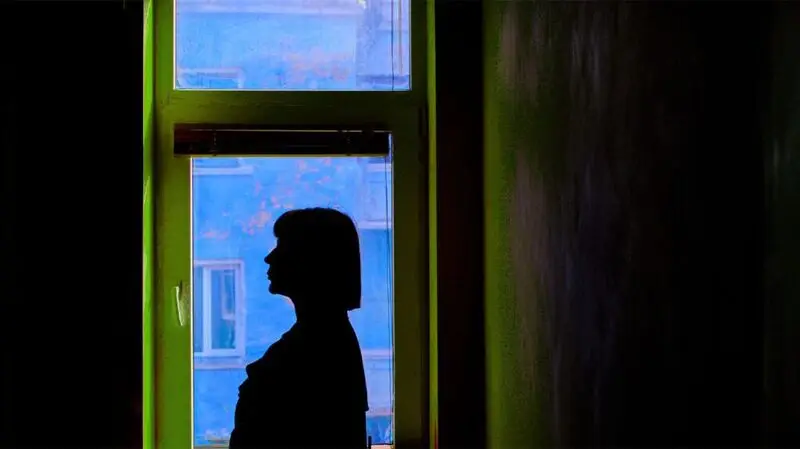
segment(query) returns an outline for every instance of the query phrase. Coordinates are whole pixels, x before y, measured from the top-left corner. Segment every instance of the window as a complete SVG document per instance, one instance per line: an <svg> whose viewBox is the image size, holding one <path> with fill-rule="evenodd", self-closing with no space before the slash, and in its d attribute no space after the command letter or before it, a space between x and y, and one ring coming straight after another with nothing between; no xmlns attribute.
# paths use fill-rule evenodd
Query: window
<svg viewBox="0 0 800 449"><path fill-rule="evenodd" d="M193 283L193 346L196 362L207 357L227 357L244 355L245 320L244 315L244 288L242 280L242 262L220 262L199 260L195 264Z"/></svg>
<svg viewBox="0 0 800 449"><path fill-rule="evenodd" d="M337 90L409 90L410 84L409 0L176 0L176 39L175 44L177 71L176 87L181 89Z"/></svg>
<svg viewBox="0 0 800 449"><path fill-rule="evenodd" d="M387 212L372 209L391 209L391 202L386 200L391 171L389 163L379 164L381 176L375 180L370 177L376 165L357 157L258 157L247 160L255 169L252 177L206 176L193 178L194 258L194 360L195 445L212 444L226 439L232 426L238 386L243 377L244 364L260 358L269 346L291 327L294 317L293 305L286 299L269 293L262 260L275 244L272 228L274 222L283 212L295 208L319 206L339 208L359 222L358 216L383 217L383 225L359 230L362 265L362 308L351 312L351 319L363 350L370 408L367 419L373 441L376 445L393 443L393 366L392 231ZM193 158L193 171L207 167L209 163L225 165L224 161L236 158ZM215 261L214 259L234 254L244 262ZM364 201L374 195L382 188L384 201ZM244 363L234 364L228 357L244 355ZM243 291L245 287L251 296L245 308ZM224 363L209 361L209 357L222 358Z"/></svg>
<svg viewBox="0 0 800 449"><path fill-rule="evenodd" d="M156 290L151 316L155 338L153 401L155 449L224 446L231 429L238 386L245 377L244 366L254 360L294 322L289 301L268 294L262 259L271 246L273 221L286 209L313 206L337 207L351 214L359 227L364 265L364 307L350 315L362 345L370 398L368 425L374 444L427 447L427 350L425 310L427 306L427 172L423 123L426 104L426 2L419 0L153 0L155 29L155 118L158 131L154 165ZM308 130L380 127L391 134L391 157L376 153L355 156L347 152L285 152L278 145L262 140L240 151L224 151L218 155L179 153L175 130L185 123L219 126L287 127ZM193 281L194 310L190 320L180 320L174 296L175 287Z"/></svg>

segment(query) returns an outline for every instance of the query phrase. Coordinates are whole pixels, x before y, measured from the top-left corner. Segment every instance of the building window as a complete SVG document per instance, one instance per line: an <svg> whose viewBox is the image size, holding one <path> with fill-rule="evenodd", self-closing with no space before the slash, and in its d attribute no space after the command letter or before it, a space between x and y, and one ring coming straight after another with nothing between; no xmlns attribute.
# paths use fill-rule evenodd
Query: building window
<svg viewBox="0 0 800 449"><path fill-rule="evenodd" d="M195 356L206 357L219 357L242 356L244 352L244 319L242 269L242 263L238 261L210 262L197 261L194 268L193 347Z"/></svg>
<svg viewBox="0 0 800 449"><path fill-rule="evenodd" d="M367 164L364 172L363 197L360 218L358 225L360 229L391 229L392 215L392 209L391 205L392 199L392 172L391 163L388 158L375 158Z"/></svg>

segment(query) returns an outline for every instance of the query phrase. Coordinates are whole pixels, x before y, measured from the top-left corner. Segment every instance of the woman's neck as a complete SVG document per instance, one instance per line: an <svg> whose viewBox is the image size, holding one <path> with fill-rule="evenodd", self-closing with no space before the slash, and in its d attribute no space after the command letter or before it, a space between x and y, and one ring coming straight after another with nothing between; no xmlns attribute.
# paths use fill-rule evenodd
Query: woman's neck
<svg viewBox="0 0 800 449"><path fill-rule="evenodd" d="M314 308L298 307L296 304L295 309L297 323L302 324L308 323L311 324L315 324L331 322L336 322L349 319L346 311L337 309L319 308Z"/></svg>

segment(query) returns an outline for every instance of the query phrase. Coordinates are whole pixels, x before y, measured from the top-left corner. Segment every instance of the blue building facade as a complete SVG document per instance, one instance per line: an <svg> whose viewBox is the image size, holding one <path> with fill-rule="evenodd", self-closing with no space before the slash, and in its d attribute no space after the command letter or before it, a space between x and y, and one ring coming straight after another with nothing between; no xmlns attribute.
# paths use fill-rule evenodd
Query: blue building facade
<svg viewBox="0 0 800 449"><path fill-rule="evenodd" d="M181 88L211 89L337 90L408 90L410 83L409 0L178 0L176 12L176 46L177 86Z"/></svg>
<svg viewBox="0 0 800 449"><path fill-rule="evenodd" d="M374 443L392 442L392 410L393 398L391 176L390 163L380 158L293 158L207 158L194 160L192 181L193 231L193 259L194 433L196 445L223 443L230 435L239 386L245 377L244 367L261 356L294 323L294 313L289 299L269 294L264 257L276 245L271 226L284 211L303 207L331 207L344 211L355 220L359 228L362 259L363 308L351 312L351 320L358 335L364 357L369 397L368 428ZM314 404L308 404L309 432L314 430L314 421L326 419L313 413Z"/></svg>

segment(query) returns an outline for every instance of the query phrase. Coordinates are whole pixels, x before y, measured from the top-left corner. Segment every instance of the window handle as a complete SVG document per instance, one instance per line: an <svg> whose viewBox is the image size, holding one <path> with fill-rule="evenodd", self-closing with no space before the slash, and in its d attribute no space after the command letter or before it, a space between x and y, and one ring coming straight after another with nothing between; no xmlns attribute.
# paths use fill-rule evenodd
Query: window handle
<svg viewBox="0 0 800 449"><path fill-rule="evenodd" d="M186 326L187 322L187 316L189 311L188 290L184 281L180 281L178 285L174 287L174 293L177 312L179 325L182 327Z"/></svg>

